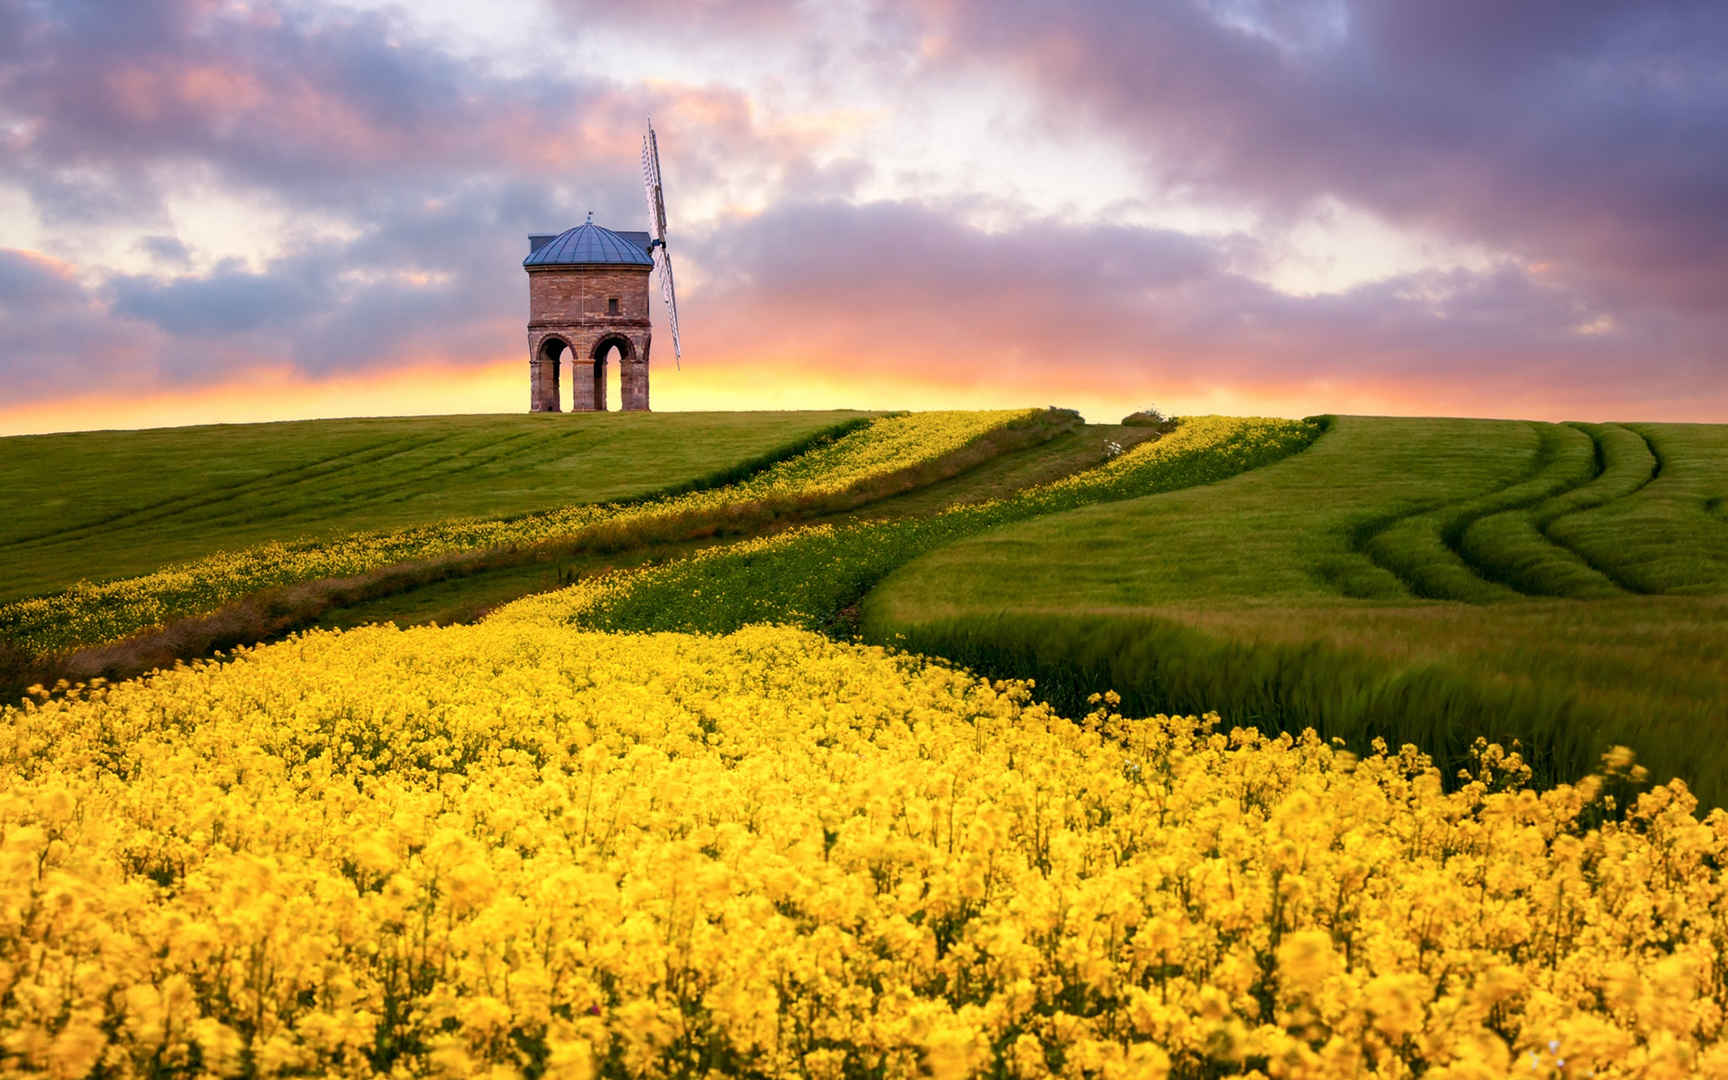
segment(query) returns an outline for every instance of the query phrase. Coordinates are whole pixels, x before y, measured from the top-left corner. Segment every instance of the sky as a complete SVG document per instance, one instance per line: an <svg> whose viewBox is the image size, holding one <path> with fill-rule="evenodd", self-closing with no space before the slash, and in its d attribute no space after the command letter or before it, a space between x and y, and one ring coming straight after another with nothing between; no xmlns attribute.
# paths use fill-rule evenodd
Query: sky
<svg viewBox="0 0 1728 1080"><path fill-rule="evenodd" d="M1321 412L1728 422L1728 6L1716 0L1072 0L782 1L778 0L415 0L0 0L0 434L331 416L526 411L526 236L594 221L620 230L647 228L638 154L648 116L659 134L684 357L676 367L658 309L651 390L655 409L1072 407L1106 423L1137 409L1298 416Z"/></svg>

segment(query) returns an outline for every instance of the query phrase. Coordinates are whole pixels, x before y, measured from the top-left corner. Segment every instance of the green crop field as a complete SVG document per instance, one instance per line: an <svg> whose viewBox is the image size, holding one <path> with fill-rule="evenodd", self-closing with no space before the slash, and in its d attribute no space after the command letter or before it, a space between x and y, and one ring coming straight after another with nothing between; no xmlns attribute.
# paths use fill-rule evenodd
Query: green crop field
<svg viewBox="0 0 1728 1080"><path fill-rule="evenodd" d="M1039 676L1048 692L1077 695L1112 684L1138 709L1218 709L1230 720L1319 729L1355 739L1380 734L1459 757L1477 735L1523 738L1552 776L1578 775L1611 741L1631 744L1655 772L1688 777L1707 799L1728 795L1728 532L1720 507L1728 489L1728 425L1563 425L1492 421L1344 417L1299 455L1216 484L1076 509L997 528L927 553L893 574L864 602L864 623L871 636L953 656L991 670Z"/></svg>
<svg viewBox="0 0 1728 1080"><path fill-rule="evenodd" d="M833 426L868 414L851 412L554 414L379 418L0 437L0 602L63 587L81 579L103 580L145 572L162 565L262 542L427 524L457 517L494 517L639 496L715 476L799 443Z"/></svg>

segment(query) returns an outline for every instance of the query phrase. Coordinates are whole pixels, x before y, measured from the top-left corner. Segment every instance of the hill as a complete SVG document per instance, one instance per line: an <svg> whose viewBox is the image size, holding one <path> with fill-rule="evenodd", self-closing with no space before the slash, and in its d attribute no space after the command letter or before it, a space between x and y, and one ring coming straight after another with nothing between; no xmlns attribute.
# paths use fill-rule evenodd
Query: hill
<svg viewBox="0 0 1728 1080"><path fill-rule="evenodd" d="M612 552L642 553L701 539L760 531L791 521L857 506L956 475L1005 452L1054 438L1078 424L1077 415L1065 410L936 411L843 419L751 460L722 465L691 481L608 502L568 501L547 509L504 516L447 518L393 528L314 534L283 542L294 507L289 503L276 518L261 510L256 526L274 530L271 539L128 576L80 580L68 588L0 605L0 686L26 687L33 680L112 678L299 628L326 611L426 584L575 555ZM643 461L690 436L690 425L677 417L631 418ZM666 458L687 463L705 455L701 444L677 446ZM605 454L582 455L584 470L605 467Z"/></svg>
<svg viewBox="0 0 1728 1080"><path fill-rule="evenodd" d="M0 437L0 602L64 587L80 579L105 580L143 573L163 565L260 543L428 524L458 517L496 517L630 498L722 477L792 451L815 435L870 414L825 412L491 415L348 419Z"/></svg>

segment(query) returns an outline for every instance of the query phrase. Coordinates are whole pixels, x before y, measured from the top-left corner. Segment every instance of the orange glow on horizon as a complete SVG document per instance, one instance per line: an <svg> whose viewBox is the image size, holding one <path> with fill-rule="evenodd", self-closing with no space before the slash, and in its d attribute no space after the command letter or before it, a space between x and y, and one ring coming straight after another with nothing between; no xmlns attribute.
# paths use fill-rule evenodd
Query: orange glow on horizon
<svg viewBox="0 0 1728 1080"><path fill-rule="evenodd" d="M1061 374L1041 382L960 377L912 379L848 356L819 362L755 364L740 360L694 360L682 370L656 363L651 401L656 411L978 409L1056 405L1079 410L1091 423L1110 423L1149 404L1175 415L1223 414L1297 417L1325 412L1388 415L1451 415L1553 420L1710 420L1694 401L1630 405L1622 400L1572 401L1523 409L1486 389L1476 394L1384 382L1343 384L1294 380L1259 387L1205 386L1192 375L1179 383L1149 371L1124 368L1121 392L1092 385L1065 385ZM93 393L0 409L0 436L59 432L348 417L526 412L528 397L525 363L496 358L484 363L436 363L316 380L288 370L264 370L246 378L202 388L141 393Z"/></svg>

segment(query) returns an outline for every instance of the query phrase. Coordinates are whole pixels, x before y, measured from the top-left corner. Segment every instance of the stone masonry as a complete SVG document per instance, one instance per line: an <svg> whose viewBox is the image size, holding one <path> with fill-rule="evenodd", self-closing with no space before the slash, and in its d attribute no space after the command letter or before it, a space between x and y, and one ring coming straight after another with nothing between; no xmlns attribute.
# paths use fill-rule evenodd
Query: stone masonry
<svg viewBox="0 0 1728 1080"><path fill-rule="evenodd" d="M528 335L531 375L531 412L560 412L560 381L565 359L569 359L573 411L606 410L606 365L614 355L620 367L621 409L629 411L649 410L649 356L651 341L649 294L650 266L604 264L528 267L530 301Z"/></svg>

